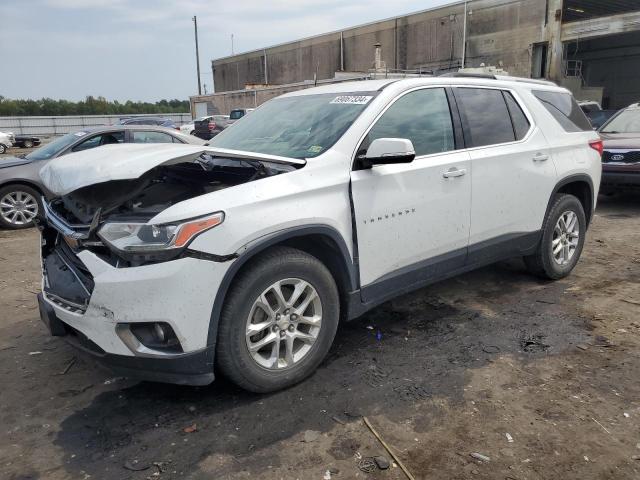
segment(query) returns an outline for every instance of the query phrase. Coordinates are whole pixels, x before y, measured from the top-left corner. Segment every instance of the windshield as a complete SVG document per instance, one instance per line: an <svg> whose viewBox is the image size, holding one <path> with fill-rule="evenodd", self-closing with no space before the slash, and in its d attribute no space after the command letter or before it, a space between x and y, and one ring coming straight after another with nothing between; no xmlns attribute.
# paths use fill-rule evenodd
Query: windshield
<svg viewBox="0 0 640 480"><path fill-rule="evenodd" d="M345 132L364 109L370 100L374 98L375 92L364 93L304 95L274 99L266 103L249 115L245 116L230 128L226 129L210 142L210 146L303 159L318 156L332 146Z"/></svg>
<svg viewBox="0 0 640 480"><path fill-rule="evenodd" d="M38 149L26 155L26 158L30 160L46 160L51 158L64 149L78 140L82 136L86 135L86 132L82 132L70 133L58 138Z"/></svg>
<svg viewBox="0 0 640 480"><path fill-rule="evenodd" d="M627 108L614 117L602 127L601 132L604 133L640 133L640 108Z"/></svg>
<svg viewBox="0 0 640 480"><path fill-rule="evenodd" d="M230 114L229 118L235 120L242 118L244 116L244 112L241 110L234 110L230 112Z"/></svg>

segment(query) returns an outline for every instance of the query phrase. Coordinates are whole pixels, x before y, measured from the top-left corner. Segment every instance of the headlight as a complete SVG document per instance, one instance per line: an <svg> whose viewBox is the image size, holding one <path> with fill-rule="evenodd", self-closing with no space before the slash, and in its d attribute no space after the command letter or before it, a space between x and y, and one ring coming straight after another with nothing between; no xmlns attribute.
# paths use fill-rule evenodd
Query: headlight
<svg viewBox="0 0 640 480"><path fill-rule="evenodd" d="M224 219L224 212L219 212L212 215L181 223L157 225L152 225L145 223L107 223L99 230L98 235L104 242L114 249L124 254L137 255L175 253L187 246L192 240L200 234L222 223Z"/></svg>

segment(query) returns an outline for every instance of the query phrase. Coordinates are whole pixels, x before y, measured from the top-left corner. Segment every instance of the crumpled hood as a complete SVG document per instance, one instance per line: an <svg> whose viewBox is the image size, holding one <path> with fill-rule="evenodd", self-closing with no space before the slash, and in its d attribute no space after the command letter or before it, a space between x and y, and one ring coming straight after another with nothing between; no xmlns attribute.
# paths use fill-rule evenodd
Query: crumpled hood
<svg viewBox="0 0 640 480"><path fill-rule="evenodd" d="M125 145L108 145L59 157L51 161L41 169L40 176L45 186L56 195L61 196L90 185L116 180L125 180L138 178L150 170L158 166L192 162L204 153L230 158L240 158L252 160L260 160L304 166L305 161L283 157L194 145L178 144L127 144Z"/></svg>
<svg viewBox="0 0 640 480"><path fill-rule="evenodd" d="M614 134L600 133L601 139L603 140L605 149L640 149L640 134L636 134L626 133Z"/></svg>
<svg viewBox="0 0 640 480"><path fill-rule="evenodd" d="M25 158L11 157L5 157L0 160L0 169L8 168L11 167L25 165L33 162Z"/></svg>

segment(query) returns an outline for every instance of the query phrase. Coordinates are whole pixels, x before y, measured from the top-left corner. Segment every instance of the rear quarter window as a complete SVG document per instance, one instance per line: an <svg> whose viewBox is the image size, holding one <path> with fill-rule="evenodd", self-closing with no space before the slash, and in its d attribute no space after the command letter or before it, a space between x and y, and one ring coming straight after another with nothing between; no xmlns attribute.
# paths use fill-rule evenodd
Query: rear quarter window
<svg viewBox="0 0 640 480"><path fill-rule="evenodd" d="M509 112L501 90L492 89L459 87L455 89L455 95L463 120L466 147L478 147L513 142L515 138L514 131Z"/></svg>
<svg viewBox="0 0 640 480"><path fill-rule="evenodd" d="M586 116L571 94L562 92L542 91L533 90L532 93L558 122L565 131L569 132L592 131L591 124Z"/></svg>

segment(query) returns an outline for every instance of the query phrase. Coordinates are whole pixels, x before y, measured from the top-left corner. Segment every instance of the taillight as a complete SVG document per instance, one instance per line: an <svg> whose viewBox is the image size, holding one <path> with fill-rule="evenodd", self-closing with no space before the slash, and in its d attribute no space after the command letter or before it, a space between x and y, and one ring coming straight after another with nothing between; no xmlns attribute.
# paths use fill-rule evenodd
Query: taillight
<svg viewBox="0 0 640 480"><path fill-rule="evenodd" d="M603 141L601 140L593 140L588 142L590 147L598 152L600 156L602 156L604 147L603 145Z"/></svg>
<svg viewBox="0 0 640 480"><path fill-rule="evenodd" d="M216 127L216 123L214 122L209 122L208 127L209 131L211 131L215 129Z"/></svg>

